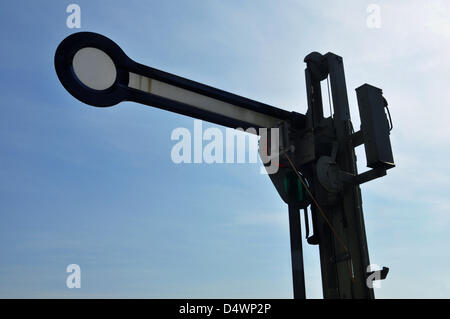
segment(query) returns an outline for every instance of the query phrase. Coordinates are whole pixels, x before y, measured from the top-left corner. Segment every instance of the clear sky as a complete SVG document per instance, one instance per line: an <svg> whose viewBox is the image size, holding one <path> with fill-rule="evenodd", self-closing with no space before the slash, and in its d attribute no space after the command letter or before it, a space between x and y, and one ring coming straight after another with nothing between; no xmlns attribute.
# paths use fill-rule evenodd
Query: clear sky
<svg viewBox="0 0 450 319"><path fill-rule="evenodd" d="M193 119L133 103L124 103L105 110L86 106L67 93L58 80L53 65L55 48L66 36L79 31L93 31L110 37L135 61L288 110L304 113L306 109L303 57L312 51L333 52L343 57L354 126L359 128L355 88L366 82L381 88L389 102L394 125L391 137L396 166L387 176L362 186L364 209L371 262L391 268L388 277L375 292L378 298L450 298L450 163L449 86L450 62L450 5L445 1L267 1L3 1L0 5L0 87L2 98L0 111L0 297L272 298L292 298L292 290L287 208L278 196L268 177L260 174L258 164L174 164L170 159L172 130L178 127L193 128ZM320 270L317 247L305 245L307 297L321 298ZM81 265L81 289L67 289L65 268L70 264ZM81 29L68 29L66 8L71 2L81 6ZM366 22L370 2L380 7L381 28L369 28ZM364 171L365 159L363 150L358 147L359 168Z"/></svg>

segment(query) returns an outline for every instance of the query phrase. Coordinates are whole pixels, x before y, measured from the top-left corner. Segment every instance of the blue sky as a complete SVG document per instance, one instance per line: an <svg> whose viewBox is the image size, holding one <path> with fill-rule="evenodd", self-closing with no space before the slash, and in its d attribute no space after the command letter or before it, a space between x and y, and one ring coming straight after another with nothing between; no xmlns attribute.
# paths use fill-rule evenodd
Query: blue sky
<svg viewBox="0 0 450 319"><path fill-rule="evenodd" d="M450 280L449 232L450 226L450 163L449 91L450 5L443 1L348 1L344 4L331 1L103 1L16 1L0 3L0 35L3 45L0 54L0 79L2 99L0 112L0 297L24 297L251 298L292 298L287 210L267 176L259 174L259 164L174 164L170 158L172 130L178 127L194 128L192 119L146 106L127 103L104 109L89 107L71 97L58 81L53 65L54 52L60 41L73 32L92 31L110 37L135 61L288 110L306 112L303 57L312 51L331 52L343 56L354 127L360 127L354 88L366 82L381 88L389 102L394 125L391 137L397 167L382 178L362 186L364 209L371 262L391 268L388 278L376 292L377 298L450 298ZM321 298L320 270L317 247L305 245L307 297ZM73 263L81 265L82 287L74 290L66 287L66 266ZM81 30L66 27L66 6L76 2L81 8ZM381 9L381 29L371 29L366 26L368 3L377 3ZM364 171L365 159L363 149L357 148L359 169Z"/></svg>

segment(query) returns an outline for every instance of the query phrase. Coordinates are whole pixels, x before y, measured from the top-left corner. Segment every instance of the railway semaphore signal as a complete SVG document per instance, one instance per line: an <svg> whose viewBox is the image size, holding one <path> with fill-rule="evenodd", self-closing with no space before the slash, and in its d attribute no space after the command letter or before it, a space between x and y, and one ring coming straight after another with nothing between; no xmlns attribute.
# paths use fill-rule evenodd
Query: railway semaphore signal
<svg viewBox="0 0 450 319"><path fill-rule="evenodd" d="M307 114L290 112L137 63L129 58L115 42L101 35L89 32L81 32L70 35L60 43L55 54L55 68L59 79L68 92L81 101L92 106L103 107L113 106L123 101L131 101L166 110L232 128L266 128L279 130L279 141L267 137L260 146L278 143L279 169L269 176L282 199L288 204L289 218L294 298L305 298L305 288L300 220L300 211L304 212L307 243L319 246L324 298L375 298L370 280L385 278L389 269L385 267L375 273L368 268L370 264L362 208L360 184L385 175L387 170L395 166L389 137L392 126L388 106L381 89L365 84L356 89L362 129L355 132L351 122L342 58L332 53L322 55L314 51L305 57L306 67L305 72L308 107ZM321 88L321 82L329 78L333 111L330 117L324 118ZM365 147L368 171L358 175L354 148L362 143ZM309 214L312 219L312 230L309 229Z"/></svg>

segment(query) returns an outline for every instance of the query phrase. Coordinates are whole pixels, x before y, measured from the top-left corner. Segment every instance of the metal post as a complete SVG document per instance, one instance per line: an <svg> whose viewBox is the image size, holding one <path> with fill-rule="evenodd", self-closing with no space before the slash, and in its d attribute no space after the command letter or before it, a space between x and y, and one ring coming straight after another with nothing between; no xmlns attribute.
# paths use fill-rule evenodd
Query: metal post
<svg viewBox="0 0 450 319"><path fill-rule="evenodd" d="M340 218L344 222L336 221L339 225L335 225L342 230L342 235L346 238L351 257L352 268L354 279L351 283L351 289L350 287L341 292L341 297L350 298L361 298L374 299L374 290L366 286L367 268L370 263L362 207L361 191L358 184L354 184L345 186L338 209ZM334 117L334 123L336 130L337 140L339 144L338 159L337 163L342 170L349 173L357 175L356 157L353 146L347 141L352 132L344 71L343 60L341 57L331 53L327 53L325 57L327 61L330 77L333 103L335 112ZM341 269L339 276L341 278L348 277L348 271Z"/></svg>
<svg viewBox="0 0 450 319"><path fill-rule="evenodd" d="M290 181L291 188L290 197L291 199L288 205L289 215L290 236L291 256L292 265L293 285L294 299L306 299L304 270L301 232L300 211L294 196L292 194L298 194L298 190L296 186L297 179L291 178Z"/></svg>
<svg viewBox="0 0 450 319"><path fill-rule="evenodd" d="M334 192L327 189L319 182L317 174L317 165L312 163L309 175L312 184L311 188L317 200L325 211L327 222L318 212L317 207L312 206L313 218L318 237L322 272L323 293L325 298L374 298L373 290L366 286L367 270L369 259L362 208L360 188L357 183L347 183L338 191ZM306 76L308 98L308 118L314 132L317 159L324 157L335 158L337 167L348 174L357 175L356 159L353 147L348 141L352 131L342 57L329 53L323 56L313 53L305 59L307 63ZM326 79L328 74L330 78L334 113L332 118L325 119L320 117L322 106L320 95L320 81Z"/></svg>

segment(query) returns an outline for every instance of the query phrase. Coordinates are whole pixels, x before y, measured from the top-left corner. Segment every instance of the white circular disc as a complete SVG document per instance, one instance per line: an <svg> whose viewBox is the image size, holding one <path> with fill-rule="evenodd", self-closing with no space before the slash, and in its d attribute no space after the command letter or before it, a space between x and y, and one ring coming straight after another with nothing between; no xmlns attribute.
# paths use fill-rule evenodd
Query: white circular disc
<svg viewBox="0 0 450 319"><path fill-rule="evenodd" d="M104 90L112 86L116 79L117 75L117 71L114 63L110 57L104 52L96 48L91 47L87 47L79 50L75 55L73 59L73 69L76 76L83 84L92 89L97 90Z"/></svg>

